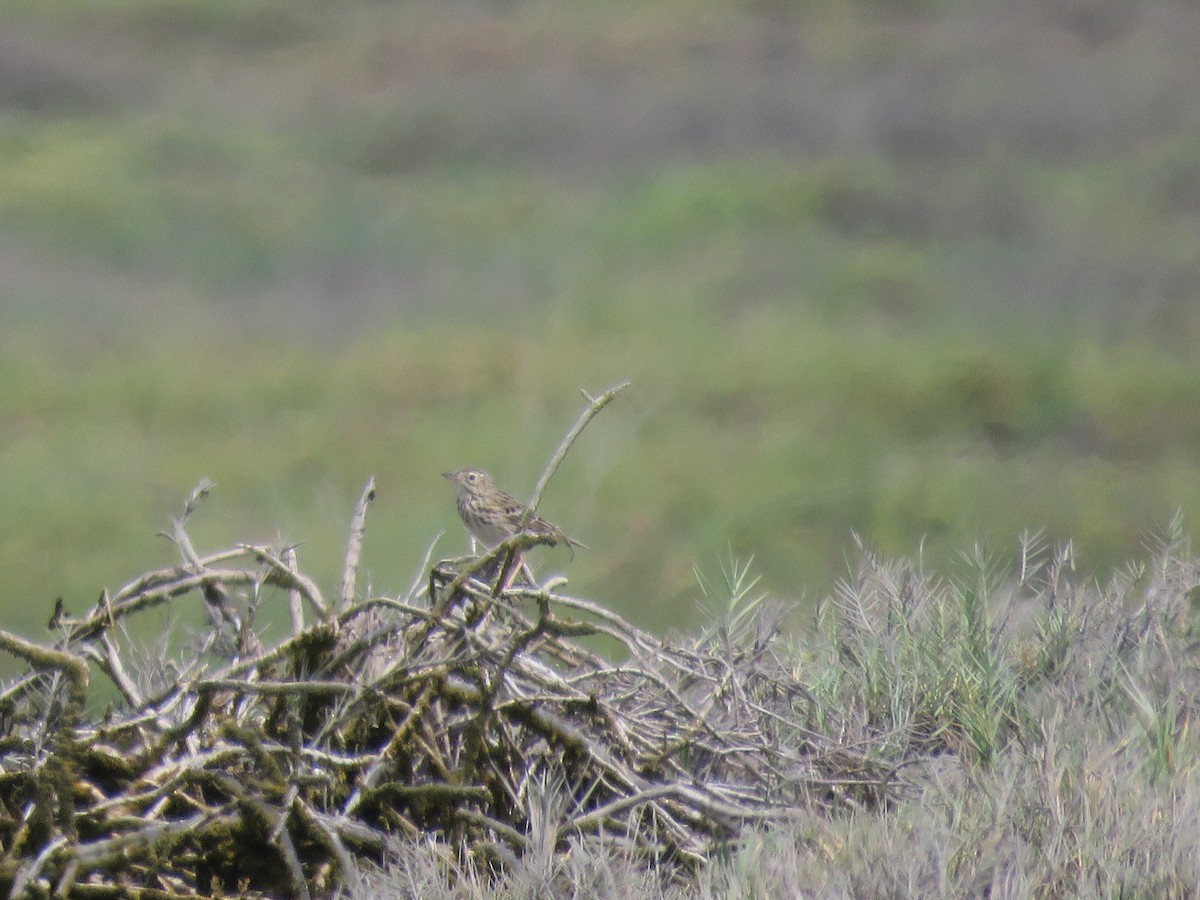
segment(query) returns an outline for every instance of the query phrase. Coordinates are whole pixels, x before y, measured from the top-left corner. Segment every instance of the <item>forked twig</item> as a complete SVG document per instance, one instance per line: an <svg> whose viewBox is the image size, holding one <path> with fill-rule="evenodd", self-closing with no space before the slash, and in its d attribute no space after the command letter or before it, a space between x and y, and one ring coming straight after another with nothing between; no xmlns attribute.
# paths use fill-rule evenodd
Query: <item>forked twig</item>
<svg viewBox="0 0 1200 900"><path fill-rule="evenodd" d="M535 487L533 495L522 516L519 530L522 531L535 514L550 479L561 464L572 445L592 419L622 391L630 385L631 381L625 381L594 398L585 391L580 391L590 403L565 436L544 470ZM494 594L508 586L508 576L512 573L518 549L514 546L505 554L500 576L497 580ZM568 538L567 543L574 550L571 542Z"/></svg>
<svg viewBox="0 0 1200 900"><path fill-rule="evenodd" d="M581 414L579 418L565 436L544 470L537 484L527 509L525 521L536 511L548 482L564 459L568 451L584 429L597 414L622 391L631 385L631 381L625 381L594 398L584 391L580 391L590 404Z"/></svg>

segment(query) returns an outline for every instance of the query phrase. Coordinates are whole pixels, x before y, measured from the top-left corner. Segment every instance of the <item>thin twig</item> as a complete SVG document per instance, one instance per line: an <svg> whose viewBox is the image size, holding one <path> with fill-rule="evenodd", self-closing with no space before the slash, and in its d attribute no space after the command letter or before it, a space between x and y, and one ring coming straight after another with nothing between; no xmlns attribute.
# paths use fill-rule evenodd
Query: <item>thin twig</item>
<svg viewBox="0 0 1200 900"><path fill-rule="evenodd" d="M345 609L353 600L355 595L357 576L364 536L367 510L370 503L374 500L376 494L375 477L371 476L362 492L351 520L350 533L345 554L340 595L340 608Z"/></svg>
<svg viewBox="0 0 1200 900"><path fill-rule="evenodd" d="M536 511L548 482L562 462L570 448L583 430L598 413L632 382L626 381L593 398L584 391L580 391L590 404L581 414L579 418L565 436L544 470L536 486L526 512L526 519Z"/></svg>
<svg viewBox="0 0 1200 900"><path fill-rule="evenodd" d="M331 611L315 582L301 573L290 570L286 563L268 548L254 545L244 544L240 546L260 562L268 566L273 577L267 580L281 587L298 590L322 619L328 619L331 615Z"/></svg>
<svg viewBox="0 0 1200 900"><path fill-rule="evenodd" d="M5 630L0 630L0 649L24 660L39 671L53 670L63 673L72 685L72 696L81 709L86 700L89 678L88 666L85 660L71 653L42 646L26 640Z"/></svg>
<svg viewBox="0 0 1200 900"><path fill-rule="evenodd" d="M295 586L288 588L288 605L293 637L304 630L303 598L301 593ZM282 553L282 561L285 567L294 575L299 575L295 546L287 546Z"/></svg>

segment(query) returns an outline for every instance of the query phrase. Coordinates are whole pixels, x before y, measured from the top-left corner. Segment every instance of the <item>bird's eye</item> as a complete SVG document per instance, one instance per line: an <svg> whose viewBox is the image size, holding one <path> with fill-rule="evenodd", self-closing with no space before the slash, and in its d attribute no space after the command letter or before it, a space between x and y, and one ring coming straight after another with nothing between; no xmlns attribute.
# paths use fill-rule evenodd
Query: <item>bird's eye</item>
<svg viewBox="0 0 1200 900"><path fill-rule="evenodd" d="M478 477L477 473L473 472L467 473L467 478L468 482L473 483L477 481Z"/></svg>

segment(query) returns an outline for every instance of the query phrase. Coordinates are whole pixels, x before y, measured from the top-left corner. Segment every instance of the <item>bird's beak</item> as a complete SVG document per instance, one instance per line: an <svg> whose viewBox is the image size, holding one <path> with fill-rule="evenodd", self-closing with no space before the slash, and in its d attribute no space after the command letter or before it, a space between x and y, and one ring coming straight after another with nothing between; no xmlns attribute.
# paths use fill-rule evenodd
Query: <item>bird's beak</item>
<svg viewBox="0 0 1200 900"><path fill-rule="evenodd" d="M450 472L442 473L442 477L450 480L454 480L454 473Z"/></svg>

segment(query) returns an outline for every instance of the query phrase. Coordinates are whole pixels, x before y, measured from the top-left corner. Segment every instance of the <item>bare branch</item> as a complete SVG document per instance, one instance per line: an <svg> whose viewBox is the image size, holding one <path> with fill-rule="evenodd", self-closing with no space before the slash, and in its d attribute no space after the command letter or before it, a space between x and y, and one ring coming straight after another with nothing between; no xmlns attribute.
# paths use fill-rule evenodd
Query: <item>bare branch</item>
<svg viewBox="0 0 1200 900"><path fill-rule="evenodd" d="M375 479L372 475L365 486L355 509L351 522L350 535L347 545L344 562L340 596L340 608L345 609L354 599L357 576L365 529L366 514L369 504L374 500L376 492Z"/></svg>
<svg viewBox="0 0 1200 900"><path fill-rule="evenodd" d="M606 391L594 399L585 392L581 392L590 405L583 411L578 419L565 436L538 481L528 507L527 515L534 513L540 504L545 489L550 479L560 465L573 444L592 419L622 391L628 387L632 382L626 381Z"/></svg>
<svg viewBox="0 0 1200 900"><path fill-rule="evenodd" d="M304 630L303 598L300 591L293 587L288 589L288 608L293 636ZM298 573L298 569L295 546L287 546L281 555L281 561L288 570L294 575Z"/></svg>

